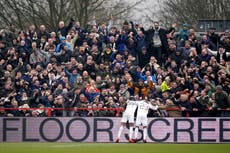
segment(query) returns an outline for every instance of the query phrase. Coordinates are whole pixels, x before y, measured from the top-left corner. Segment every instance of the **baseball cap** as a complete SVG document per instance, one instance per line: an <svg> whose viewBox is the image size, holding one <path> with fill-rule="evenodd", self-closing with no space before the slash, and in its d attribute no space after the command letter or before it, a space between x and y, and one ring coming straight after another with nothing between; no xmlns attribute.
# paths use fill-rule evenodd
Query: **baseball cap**
<svg viewBox="0 0 230 153"><path fill-rule="evenodd" d="M66 39L63 35L60 39L61 40L65 40Z"/></svg>

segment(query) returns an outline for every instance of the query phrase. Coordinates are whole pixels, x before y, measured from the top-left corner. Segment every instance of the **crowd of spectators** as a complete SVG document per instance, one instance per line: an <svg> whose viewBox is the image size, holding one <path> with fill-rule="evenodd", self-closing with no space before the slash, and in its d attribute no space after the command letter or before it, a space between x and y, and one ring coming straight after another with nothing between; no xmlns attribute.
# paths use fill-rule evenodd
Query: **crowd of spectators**
<svg viewBox="0 0 230 153"><path fill-rule="evenodd" d="M230 39L230 34L229 30L219 34L215 33L215 28L211 28L205 33L201 35L189 28L189 25L183 23L181 30L178 25L174 24L168 29L162 28L158 22L154 22L150 28L143 28L142 24L125 21L121 28L114 26L112 18L108 25L105 23L97 24L95 20L86 28L82 27L79 23L71 19L68 25L61 20L57 28L49 32L44 24L38 28L33 25L29 26L27 30L23 31L19 31L14 25L10 25L9 29L0 30L0 116L47 116L47 110L44 108L52 108L51 116L75 116L86 117L90 116L101 117L106 116L113 117L122 115L114 108L124 108L126 100L134 95L155 103L160 106L161 110L157 111L149 112L149 116L162 116L166 117L187 116L195 117L200 116L230 116Z"/></svg>

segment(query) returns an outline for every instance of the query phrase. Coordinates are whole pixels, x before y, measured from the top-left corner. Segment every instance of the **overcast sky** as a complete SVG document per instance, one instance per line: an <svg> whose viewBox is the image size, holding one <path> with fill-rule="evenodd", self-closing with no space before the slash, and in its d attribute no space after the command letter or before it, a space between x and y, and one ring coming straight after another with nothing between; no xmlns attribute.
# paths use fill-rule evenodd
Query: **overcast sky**
<svg viewBox="0 0 230 153"><path fill-rule="evenodd" d="M132 16L132 20L136 22L145 23L149 23L149 21L148 17L149 17L154 21L159 20L157 13L159 12L160 8L160 7L162 4L162 0L143 0L143 2L131 10L132 14L135 14ZM137 0L127 0L128 3L132 3L132 5L135 1L139 1Z"/></svg>

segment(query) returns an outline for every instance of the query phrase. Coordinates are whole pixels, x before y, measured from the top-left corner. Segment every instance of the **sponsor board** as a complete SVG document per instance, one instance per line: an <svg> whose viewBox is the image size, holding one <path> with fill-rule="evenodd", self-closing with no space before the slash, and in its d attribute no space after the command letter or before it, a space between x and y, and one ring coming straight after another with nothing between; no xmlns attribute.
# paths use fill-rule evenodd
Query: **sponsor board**
<svg viewBox="0 0 230 153"><path fill-rule="evenodd" d="M118 130L120 126L120 122L121 118L110 118L106 117L102 118L83 118L59 117L55 118L51 117L47 118L43 117L36 118L0 118L0 142L113 142L116 138ZM162 142L185 143L230 143L230 118L148 118L148 142ZM122 132L121 142L128 142L128 136L129 132L128 127ZM139 140L142 140L142 130L140 127L139 134Z"/></svg>

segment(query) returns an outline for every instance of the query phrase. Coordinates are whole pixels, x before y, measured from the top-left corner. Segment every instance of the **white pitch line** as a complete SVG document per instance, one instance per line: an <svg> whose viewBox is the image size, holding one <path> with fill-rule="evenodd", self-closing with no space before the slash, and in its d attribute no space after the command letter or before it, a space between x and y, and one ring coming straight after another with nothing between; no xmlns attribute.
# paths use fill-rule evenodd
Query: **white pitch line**
<svg viewBox="0 0 230 153"><path fill-rule="evenodd" d="M82 146L77 144L76 145L72 144L70 145L66 144L68 145L56 145L50 146L54 148L60 148L71 147Z"/></svg>
<svg viewBox="0 0 230 153"><path fill-rule="evenodd" d="M74 147L78 147L82 146L83 147L87 146L87 147L91 146L95 146L106 145L102 143L89 143L85 144L83 143L81 144L67 144L53 145L50 147L57 148L63 148ZM124 145L127 143L118 143L120 144L116 143L108 143L109 145L113 144L111 145Z"/></svg>

